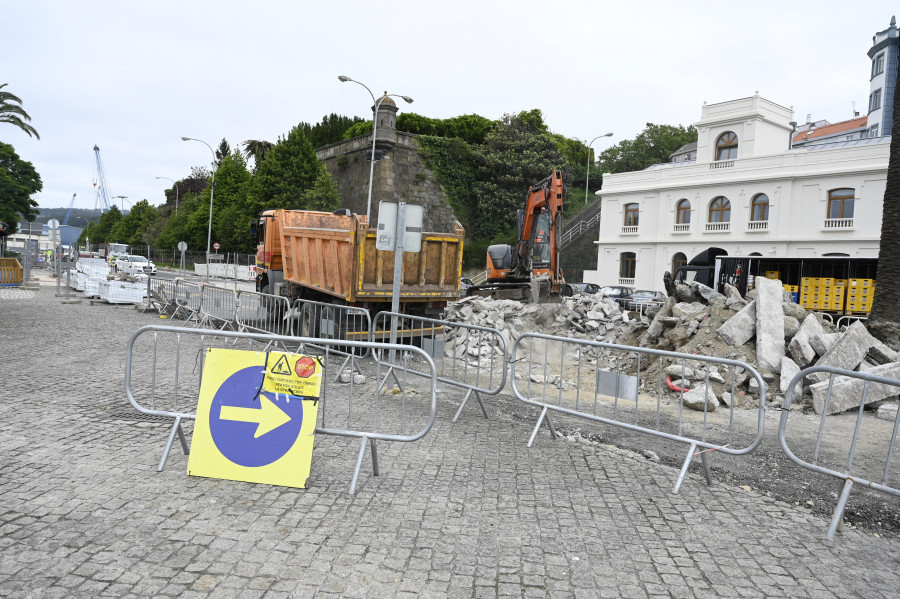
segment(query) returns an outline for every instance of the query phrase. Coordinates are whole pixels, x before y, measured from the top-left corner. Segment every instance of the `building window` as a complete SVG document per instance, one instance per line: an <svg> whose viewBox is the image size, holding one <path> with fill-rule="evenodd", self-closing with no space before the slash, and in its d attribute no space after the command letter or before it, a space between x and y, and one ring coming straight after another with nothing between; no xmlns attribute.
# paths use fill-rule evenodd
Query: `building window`
<svg viewBox="0 0 900 599"><path fill-rule="evenodd" d="M689 224L691 220L691 203L686 199L681 199L676 205L676 224Z"/></svg>
<svg viewBox="0 0 900 599"><path fill-rule="evenodd" d="M709 216L708 221L711 223L721 223L730 222L730 201L722 195L718 197L714 198L709 207Z"/></svg>
<svg viewBox="0 0 900 599"><path fill-rule="evenodd" d="M872 73L872 78L880 74L884 71L885 55L886 54L882 53L873 58Z"/></svg>
<svg viewBox="0 0 900 599"><path fill-rule="evenodd" d="M687 264L687 259L684 253L678 252L673 256L672 263L672 274L677 273L678 268Z"/></svg>
<svg viewBox="0 0 900 599"><path fill-rule="evenodd" d="M629 203L624 206L624 226L629 227L637 227L639 223L639 205L636 203Z"/></svg>
<svg viewBox="0 0 900 599"><path fill-rule="evenodd" d="M872 138L878 137L879 135L879 127L876 123L876 125L874 125L870 128L869 129L867 133L867 137Z"/></svg>
<svg viewBox="0 0 900 599"><path fill-rule="evenodd" d="M766 194L758 194L753 199L751 205L751 221L767 221L769 217L769 200Z"/></svg>
<svg viewBox="0 0 900 599"><path fill-rule="evenodd" d="M636 254L632 252L624 252L620 254L620 274L619 272L620 279L634 279L636 270Z"/></svg>
<svg viewBox="0 0 900 599"><path fill-rule="evenodd" d="M877 110L881 108L881 102L882 90L878 89L873 92L870 96L869 103L869 112Z"/></svg>
<svg viewBox="0 0 900 599"><path fill-rule="evenodd" d="M829 191L828 198L828 219L849 219L854 217L854 210L855 190L851 188L843 188Z"/></svg>
<svg viewBox="0 0 900 599"><path fill-rule="evenodd" d="M724 133L719 136L716 142L716 161L725 160L731 160L737 158L738 139L735 133L729 131Z"/></svg>

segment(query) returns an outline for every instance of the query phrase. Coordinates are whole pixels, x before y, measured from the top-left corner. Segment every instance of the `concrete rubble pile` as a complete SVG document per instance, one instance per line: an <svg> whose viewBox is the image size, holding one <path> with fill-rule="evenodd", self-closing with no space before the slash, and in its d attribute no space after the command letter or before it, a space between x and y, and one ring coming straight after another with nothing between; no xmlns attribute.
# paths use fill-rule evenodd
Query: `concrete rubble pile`
<svg viewBox="0 0 900 599"><path fill-rule="evenodd" d="M733 286L726 285L724 295L700 283L678 284L665 303L651 308L643 316L621 310L616 302L599 294L578 294L555 304L526 304L514 301L470 297L448 306L445 320L498 329L510 345L521 333L532 332L736 360L747 363L759 372L766 388L766 397L769 407L782 407L790 382L802 369L817 365L864 372L892 379L900 379L900 355L870 335L863 324L857 321L839 331L821 314L810 312L792 301L779 280L756 278L756 288L744 299ZM671 399L683 395L685 405L700 410L714 410L719 406L757 408L760 394L758 380L741 367L663 359L661 375L659 360L645 360L642 365L640 389L655 393L660 378L672 383L665 386ZM858 408L865 380L837 376L832 383L827 373L813 373L793 393L792 408L832 414ZM502 350L490 346L490 337L471 335L460 329L459 338L450 340L445 348L449 357L478 360ZM894 419L898 386L870 384L866 393L866 407L884 412L883 417ZM636 368L636 354L624 355L596 349L588 355L602 369Z"/></svg>

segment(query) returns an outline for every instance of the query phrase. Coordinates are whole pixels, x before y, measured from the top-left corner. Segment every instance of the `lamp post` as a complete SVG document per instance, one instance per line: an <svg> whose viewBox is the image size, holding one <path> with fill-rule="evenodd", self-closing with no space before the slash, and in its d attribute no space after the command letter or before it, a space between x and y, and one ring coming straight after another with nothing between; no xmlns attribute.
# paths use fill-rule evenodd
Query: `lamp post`
<svg viewBox="0 0 900 599"><path fill-rule="evenodd" d="M341 74L338 78L341 82L353 82L359 84L367 90L372 98L374 105L372 143L372 152L370 166L370 170L366 217L369 222L371 209L374 169L376 140L377 122L378 112L381 104L387 97L399 97L408 103L413 103L412 97L396 94L388 94L386 90L382 97L376 100L370 89L364 84Z"/></svg>
<svg viewBox="0 0 900 599"><path fill-rule="evenodd" d="M124 202L129 199L127 198L129 197L122 195L118 195L120 196L114 196L115 199L120 199L121 201L123 215L124 213ZM131 203L129 200L129 204L131 205Z"/></svg>
<svg viewBox="0 0 900 599"><path fill-rule="evenodd" d="M179 192L177 184L174 180L166 177L160 177L158 176L154 178L158 179L162 179L172 181L176 191L175 213L177 217L179 193Z"/></svg>
<svg viewBox="0 0 900 599"><path fill-rule="evenodd" d="M603 137L610 137L614 134L611 132L598 136L591 140L587 146L587 163L586 174L585 197L585 205L587 205L589 192L588 188L589 180L589 171L591 160L591 152L590 147L593 142Z"/></svg>
<svg viewBox="0 0 900 599"><path fill-rule="evenodd" d="M209 260L211 245L211 230L212 220L213 200L215 185L215 168L212 175L209 216L208 237L208 241L206 253L206 278L207 284L209 283L210 259ZM209 149L213 157L213 164L215 165L216 156L210 145L205 141L193 138L183 136L181 139L184 141L197 141L206 145Z"/></svg>

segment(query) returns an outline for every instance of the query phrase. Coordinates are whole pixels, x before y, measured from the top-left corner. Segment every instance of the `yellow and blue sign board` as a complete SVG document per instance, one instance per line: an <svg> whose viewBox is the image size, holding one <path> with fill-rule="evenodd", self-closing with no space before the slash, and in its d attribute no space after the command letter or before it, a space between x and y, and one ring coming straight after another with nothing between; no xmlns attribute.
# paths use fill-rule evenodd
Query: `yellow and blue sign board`
<svg viewBox="0 0 900 599"><path fill-rule="evenodd" d="M300 354L208 348L202 377L192 444L188 462L188 475L305 488L310 473L314 432L316 424L323 365L317 358Z"/></svg>

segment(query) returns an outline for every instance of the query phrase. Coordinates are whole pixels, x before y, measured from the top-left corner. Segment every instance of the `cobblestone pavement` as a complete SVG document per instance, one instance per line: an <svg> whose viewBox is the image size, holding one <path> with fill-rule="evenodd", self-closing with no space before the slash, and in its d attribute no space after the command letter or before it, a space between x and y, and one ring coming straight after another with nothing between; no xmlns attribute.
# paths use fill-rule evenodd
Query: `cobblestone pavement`
<svg viewBox="0 0 900 599"><path fill-rule="evenodd" d="M534 420L511 417L523 408L508 397L488 398L490 421L472 404L451 424L460 397L440 394L435 428L417 444L380 444L381 477L364 468L356 496L347 493L358 444L338 437L317 437L311 488L304 490L186 476L186 456L174 450L163 473L155 472L170 424L138 417L124 397L124 354L127 337L140 326L161 322L130 307L83 303L67 305L45 289L26 297L0 297L0 597L553 597L900 597L900 541L848 530L825 542L826 522L801 509L739 488L706 484L691 473L677 496L670 491L677 472L613 447L550 440L544 433L532 449L525 448Z"/></svg>

